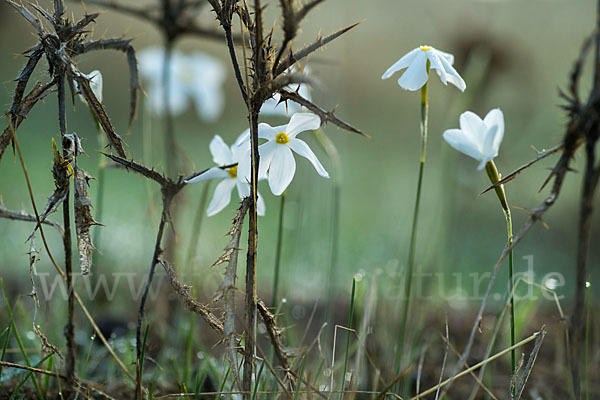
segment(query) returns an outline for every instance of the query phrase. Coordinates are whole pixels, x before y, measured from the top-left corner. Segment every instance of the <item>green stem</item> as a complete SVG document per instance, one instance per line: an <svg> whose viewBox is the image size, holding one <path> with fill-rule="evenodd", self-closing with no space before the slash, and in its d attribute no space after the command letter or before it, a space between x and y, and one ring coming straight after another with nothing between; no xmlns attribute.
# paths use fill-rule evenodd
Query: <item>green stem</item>
<svg viewBox="0 0 600 400"><path fill-rule="evenodd" d="M101 155L99 159L97 176L98 184L98 188L95 205L96 213L96 218L101 224L103 220L105 181L105 171L107 163L106 158ZM104 149L107 143L107 141L100 125L94 114L92 113L98 132L98 142L100 149ZM93 241L94 245L97 249L101 249L100 242L101 226L94 227ZM92 268L95 268L99 258L100 258L100 253L96 252L92 252ZM92 269L92 277L94 271Z"/></svg>
<svg viewBox="0 0 600 400"><path fill-rule="evenodd" d="M396 357L398 374L402 371L403 365L402 360L404 353L404 345L407 329L407 321L410 307L412 280L414 269L418 222L423 178L426 155L428 128L429 101L428 96L428 80L421 89L421 118L420 123L421 145L421 151L419 165L419 171L411 234L406 274L405 279L404 298L406 299L403 311L401 323L401 332L398 343ZM429 74L429 61L427 61L427 71Z"/></svg>
<svg viewBox="0 0 600 400"><path fill-rule="evenodd" d="M312 132L320 145L324 150L331 161L332 170L333 186L331 196L331 230L329 247L330 249L329 267L326 284L327 296L326 302L327 306L325 321L331 326L334 326L332 317L335 304L334 298L336 289L333 284L337 273L338 266L339 246L340 224L341 218L340 214L341 206L341 191L343 178L342 173L341 160L338 152L333 142L320 129Z"/></svg>
<svg viewBox="0 0 600 400"><path fill-rule="evenodd" d="M516 330L515 325L514 286L513 250L511 249L509 253L509 279L510 311L510 343L513 347L515 343ZM513 239L513 230L511 212L507 200L503 184L495 187L495 191L500 202L505 216L507 227L508 245L512 247ZM485 164L486 171L491 182L494 184L500 181L500 175L493 161L490 161ZM516 368L516 357L515 350L511 350L511 359L512 375L514 375ZM513 395L515 394L513 387Z"/></svg>
<svg viewBox="0 0 600 400"><path fill-rule="evenodd" d="M196 256L197 252L198 245L200 232L205 213L206 213L206 205L208 198L208 194L210 186L210 181L206 181L203 186L193 226L189 245L186 258L186 264L189 271L192 271L192 267L191 260Z"/></svg>
<svg viewBox="0 0 600 400"><path fill-rule="evenodd" d="M591 290L586 283L586 288L587 292L586 297L586 317L585 340L584 363L585 391L586 389L586 400L590 399L590 392L589 355L591 350L590 347L590 337L591 315ZM588 275L588 281L591 279Z"/></svg>
<svg viewBox="0 0 600 400"><path fill-rule="evenodd" d="M283 224L285 201L285 192L281 195L277 236L276 249L273 285L271 307L277 307L278 295L279 283L280 269L281 259L281 255L283 239Z"/></svg>
<svg viewBox="0 0 600 400"><path fill-rule="evenodd" d="M343 374L341 382L340 391L340 400L343 400L344 396L344 389L346 377L348 363L349 357L349 350L351 333L353 317L354 310L355 290L356 284L356 280L354 277L352 286L350 308L348 320L348 326L346 346L345 353L344 367Z"/></svg>

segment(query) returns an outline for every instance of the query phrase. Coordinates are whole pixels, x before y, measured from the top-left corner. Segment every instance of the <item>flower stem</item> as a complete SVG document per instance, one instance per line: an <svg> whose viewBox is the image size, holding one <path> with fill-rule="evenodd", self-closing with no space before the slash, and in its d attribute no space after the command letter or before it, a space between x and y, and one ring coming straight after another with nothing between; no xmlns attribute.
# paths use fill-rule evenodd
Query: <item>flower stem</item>
<svg viewBox="0 0 600 400"><path fill-rule="evenodd" d="M186 257L186 264L189 271L192 271L193 269L192 261L197 254L198 245L199 241L199 237L204 216L206 212L206 206L210 184L210 180L204 183L195 217L193 226L189 245Z"/></svg>
<svg viewBox="0 0 600 400"><path fill-rule="evenodd" d="M281 196L279 214L278 229L276 246L276 250L274 272L271 307L276 308L278 299L279 278L280 272L281 256L283 233L283 223L285 203L285 191Z"/></svg>
<svg viewBox="0 0 600 400"><path fill-rule="evenodd" d="M96 218L101 224L103 220L105 181L105 171L107 163L106 157L100 156L98 164L97 178L98 182L98 186L95 205L96 213ZM98 131L98 140L99 148L103 150L107 143L107 141L100 125L94 114L92 113L93 119ZM101 232L101 226L94 227L93 241L94 245L97 249L101 248L100 244ZM97 263L100 256L100 252L92 252L92 269L97 268ZM91 276L93 280L93 269Z"/></svg>
<svg viewBox="0 0 600 400"><path fill-rule="evenodd" d="M515 343L515 318L514 295L514 279L513 256L512 248L509 253L509 285L510 307L510 343L512 347ZM507 200L503 184L495 187L495 191L500 202L506 219L508 240L508 245L512 247L513 239L513 231L511 213ZM500 181L500 175L493 161L488 161L485 167L486 171L491 182L494 184ZM511 359L512 375L514 375L516 368L516 355L514 349L511 353Z"/></svg>
<svg viewBox="0 0 600 400"><path fill-rule="evenodd" d="M405 278L405 287L404 292L405 304L403 310L401 326L401 332L398 343L396 356L398 373L400 373L403 367L402 359L404 354L404 347L407 328L407 322L409 311L411 296L412 279L414 268L419 211L420 207L421 195L427 144L429 104L428 93L428 80L421 89L421 118L420 122L421 150L419 165L419 172L411 233L408 260ZM429 73L430 62L427 60L427 72Z"/></svg>

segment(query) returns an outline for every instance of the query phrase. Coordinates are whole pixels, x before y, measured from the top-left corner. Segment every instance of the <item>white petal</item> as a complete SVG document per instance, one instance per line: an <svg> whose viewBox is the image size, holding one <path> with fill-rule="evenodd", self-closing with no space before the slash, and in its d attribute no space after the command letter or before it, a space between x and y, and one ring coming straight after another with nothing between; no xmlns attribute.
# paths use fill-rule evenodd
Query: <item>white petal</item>
<svg viewBox="0 0 600 400"><path fill-rule="evenodd" d="M484 151L490 154L494 159L498 154L499 148L501 143L503 139L505 127L504 122L504 117L502 111L498 108L490 110L484 119L484 123L488 128L488 136L486 146ZM493 127L497 127L494 131Z"/></svg>
<svg viewBox="0 0 600 400"><path fill-rule="evenodd" d="M147 94L148 100L146 104L147 109L153 113L159 115L164 115L166 108L166 104L164 103L163 88L162 84L159 83L151 84L147 89ZM169 101L171 113L175 116L184 112L188 104L188 100L184 92L176 90L175 85L171 85L170 96Z"/></svg>
<svg viewBox="0 0 600 400"><path fill-rule="evenodd" d="M237 178L239 181L247 183L250 182L251 174L251 153L249 147L245 152L243 152L238 160Z"/></svg>
<svg viewBox="0 0 600 400"><path fill-rule="evenodd" d="M280 145L273 141L271 141L259 146L259 153L260 157L259 166L259 180L266 179L267 177L267 171L271 164L273 157L274 152Z"/></svg>
<svg viewBox="0 0 600 400"><path fill-rule="evenodd" d="M193 183L215 179L230 178L229 174L226 170L216 167L212 167L203 173L189 180L184 181L187 183Z"/></svg>
<svg viewBox="0 0 600 400"><path fill-rule="evenodd" d="M447 75L441 60L441 57L438 56L437 52L432 49L432 50L427 51L427 55L430 62L430 68L436 70L437 73L441 80L444 85L447 85Z"/></svg>
<svg viewBox="0 0 600 400"><path fill-rule="evenodd" d="M310 88L308 84L303 83L299 85L298 94L304 98L312 102L312 98ZM304 71L305 75L308 75L308 68L305 68ZM290 104L293 104L299 106L298 104L294 102L290 102Z"/></svg>
<svg viewBox="0 0 600 400"><path fill-rule="evenodd" d="M260 216L264 216L266 212L266 205L263 198L260 193L259 191L257 194L258 198L257 199L257 214Z"/></svg>
<svg viewBox="0 0 600 400"><path fill-rule="evenodd" d="M149 82L147 90L148 99L147 108L155 114L161 115L165 113L166 106L163 101L164 97L163 73L165 52L162 48L153 47L143 50L138 57L138 64L142 77ZM176 50L171 53L170 70L170 78L168 91L169 95L169 109L173 115L179 115L188 107L188 85L184 83L178 78L184 62L185 56Z"/></svg>
<svg viewBox="0 0 600 400"><path fill-rule="evenodd" d="M201 118L210 121L216 120L221 114L224 108L225 101L224 96L223 85L226 74L224 64L218 59L200 52L197 52L185 57L185 63L182 67L185 71L185 83L190 94L195 100L197 112Z"/></svg>
<svg viewBox="0 0 600 400"><path fill-rule="evenodd" d="M238 192L240 199L250 196L250 184L238 181L237 180L236 184ZM265 215L266 208L264 200L259 191L257 194L257 212L260 217Z"/></svg>
<svg viewBox="0 0 600 400"><path fill-rule="evenodd" d="M258 177L259 181L267 178L267 171L270 165L272 159L273 151L276 147L280 145L273 141L271 141L259 146L259 153L260 157L259 166L259 173ZM237 172L238 180L247 183L249 183L251 179L251 150L249 145L248 148L243 152L238 160L238 168Z"/></svg>
<svg viewBox="0 0 600 400"><path fill-rule="evenodd" d="M459 129L452 129L446 130L443 134L443 138L454 148L459 151L477 160L482 160L482 157L478 147L472 142L468 136L466 136L464 131Z"/></svg>
<svg viewBox="0 0 600 400"><path fill-rule="evenodd" d="M210 55L200 52L196 52L187 56L187 61L194 69L197 76L196 82L201 86L206 83L211 83L216 86L220 85L225 81L226 75L226 68L224 63L219 59Z"/></svg>
<svg viewBox="0 0 600 400"><path fill-rule="evenodd" d="M224 95L222 88L214 85L215 84L208 84L200 88L195 88L191 93L195 103L197 112L201 119L208 121L215 121L223 112L225 102Z"/></svg>
<svg viewBox="0 0 600 400"><path fill-rule="evenodd" d="M275 140L276 135L283 130L278 130L276 126L276 128L270 126L269 124L265 123L260 123L258 126L258 137L264 139L271 140Z"/></svg>
<svg viewBox="0 0 600 400"><path fill-rule="evenodd" d="M447 81L451 83L462 91L466 90L466 84L462 77L461 77L448 60L443 57L440 57L440 60L444 68L447 75L446 77Z"/></svg>
<svg viewBox="0 0 600 400"><path fill-rule="evenodd" d="M319 175L326 178L330 178L327 172L319 161L316 156L307 144L303 141L296 138L294 138L289 141L288 146L294 151L298 154L308 159L312 164L315 168Z"/></svg>
<svg viewBox="0 0 600 400"><path fill-rule="evenodd" d="M496 157L498 154L499 147L495 147L496 139L500 131L498 125L494 125L490 128L489 128L485 134L485 137L482 148L482 155L484 160L489 161Z"/></svg>
<svg viewBox="0 0 600 400"><path fill-rule="evenodd" d="M273 97L266 100L263 104L260 110L260 115L269 116L287 116L287 112L285 102L281 103L279 102L281 97L277 92Z"/></svg>
<svg viewBox="0 0 600 400"><path fill-rule="evenodd" d="M504 117L502 112L499 108L495 108L495 109L490 110L483 120L489 129L490 128L494 125L497 125L502 133L504 132Z"/></svg>
<svg viewBox="0 0 600 400"><path fill-rule="evenodd" d="M146 48L138 52L137 57L139 71L143 78L149 80L160 81L164 58L164 50L160 47L149 47L151 48Z"/></svg>
<svg viewBox="0 0 600 400"><path fill-rule="evenodd" d="M231 196L231 191L236 183L236 179L225 179L218 184L216 188L212 199L207 210L207 215L210 216L214 215L219 212L229 204Z"/></svg>
<svg viewBox="0 0 600 400"><path fill-rule="evenodd" d="M411 65L417 56L422 51L420 48L416 48L403 56L389 68L386 71L382 76L382 79L387 79L393 75L396 72Z"/></svg>
<svg viewBox="0 0 600 400"><path fill-rule="evenodd" d="M250 196L250 187L249 183L245 182L241 182L240 180L236 180L236 185L238 193L240 199L243 199Z"/></svg>
<svg viewBox="0 0 600 400"><path fill-rule="evenodd" d="M103 79L102 74L97 70L93 70L88 76L90 79L90 86L94 94L99 102L102 103L103 99Z"/></svg>
<svg viewBox="0 0 600 400"><path fill-rule="evenodd" d="M273 154L269 169L268 178L269 185L273 194L278 196L282 194L291 182L295 173L296 164L292 152L288 146L279 144Z"/></svg>
<svg viewBox="0 0 600 400"><path fill-rule="evenodd" d="M222 166L228 165L233 163L238 160L233 160L233 156L230 149L219 135L215 135L211 141L209 146L212 157L213 155L213 160L217 165Z"/></svg>
<svg viewBox="0 0 600 400"><path fill-rule="evenodd" d="M250 138L250 131L251 130L247 129L236 139L235 143L231 146L231 150L234 162L239 162L240 159L245 156L246 152L250 151L250 145L251 147Z"/></svg>
<svg viewBox="0 0 600 400"><path fill-rule="evenodd" d="M309 130L314 130L318 129L321 125L321 121L320 117L314 114L310 113L296 113L291 117L290 121L285 130L285 133L288 135L290 139L295 137L299 133Z"/></svg>
<svg viewBox="0 0 600 400"><path fill-rule="evenodd" d="M466 111L460 115L459 121L460 125L460 129L464 132L465 136L480 150L483 142L484 136L487 129L485 124L478 115L470 111Z"/></svg>
<svg viewBox="0 0 600 400"><path fill-rule="evenodd" d="M436 49L435 50L439 56L443 58L450 64L454 64L454 57L452 54Z"/></svg>
<svg viewBox="0 0 600 400"><path fill-rule="evenodd" d="M249 128L247 129L239 135L234 144L235 146L239 146L243 144L251 142L250 141L250 130Z"/></svg>
<svg viewBox="0 0 600 400"><path fill-rule="evenodd" d="M419 49L419 53L418 53L408 68L398 80L398 84L404 89L414 91L421 89L428 80L428 76L426 68L427 56L426 52Z"/></svg>

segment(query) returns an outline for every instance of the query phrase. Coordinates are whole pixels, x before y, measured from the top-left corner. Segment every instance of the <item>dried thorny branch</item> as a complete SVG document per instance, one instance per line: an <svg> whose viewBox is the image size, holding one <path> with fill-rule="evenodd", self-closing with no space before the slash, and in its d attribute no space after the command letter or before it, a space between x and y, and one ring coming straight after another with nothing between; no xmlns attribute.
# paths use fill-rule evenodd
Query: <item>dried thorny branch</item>
<svg viewBox="0 0 600 400"><path fill-rule="evenodd" d="M282 8L284 39L278 50L272 45L272 32L265 34L263 14L263 8L260 0L255 0L252 14L246 1L240 3L227 0L208 0L223 30L236 80L242 97L247 108L250 127L251 168L248 247L246 261L246 344L244 352L244 373L242 390L248 400L251 392L255 356L256 322L257 309L256 280L256 259L258 232L257 227L257 195L258 167L260 160L258 148L258 122L259 112L264 102L285 87L285 79L278 80L278 77L295 64L352 28L356 23L324 38L319 38L313 43L294 53L291 42L296 35L301 21L311 9L322 1L311 1L297 10L290 0L282 0L280 4ZM232 34L232 18L237 15L242 25L242 31L248 34L248 39L250 54L247 58L248 65L243 69L252 73L244 79L237 56ZM333 121L332 114L322 112L320 118ZM289 54L280 64L280 59L289 46ZM310 104L313 110L321 109L306 100L304 105ZM358 132L346 124L344 128ZM277 347L273 337L273 345Z"/></svg>
<svg viewBox="0 0 600 400"><path fill-rule="evenodd" d="M82 275L88 275L92 265L92 251L95 250L90 233L90 228L94 225L100 225L94 219L91 214L91 201L88 195L87 190L90 180L94 178L84 170L77 166L77 155L82 151L79 138L73 133L73 142L76 147L74 153L74 211L75 223L80 266Z"/></svg>
<svg viewBox="0 0 600 400"><path fill-rule="evenodd" d="M172 265L166 261L161 259L159 261L165 270L168 279L173 289L184 302L187 308L191 311L200 315L218 334L224 334L224 328L223 324L208 307L197 300L191 295L191 286L181 282L177 278L176 273Z"/></svg>
<svg viewBox="0 0 600 400"><path fill-rule="evenodd" d="M42 23L21 3L17 3L11 0L5 0L13 7L34 27L39 37L39 43L25 52L28 61L18 77L12 104L9 114L16 128L39 99L45 97L49 89L55 86L59 89L58 96L64 96L60 92L60 88L64 88L64 79L69 78L67 83L73 92L73 80L77 81L80 90L108 137L109 141L121 156L125 155L120 138L115 132L104 109L92 93L86 78L82 77L72 59L77 56L93 51L107 49L122 51L126 53L130 71L130 88L131 96L130 123L134 116L137 103L138 77L135 53L129 40L117 39L106 39L94 41L86 41L89 34L87 27L94 22L98 14L87 14L77 21L63 18L64 6L61 0L55 1L53 15L38 6L32 5L47 21L51 26L53 33L48 32ZM44 55L48 63L51 80L47 85L37 86L23 99L24 93L31 76ZM4 150L10 137L5 130L0 141L0 156ZM61 127L66 129L64 122Z"/></svg>
<svg viewBox="0 0 600 400"><path fill-rule="evenodd" d="M239 372L237 357L237 352L239 348L235 328L235 320L236 312L235 301L237 269L240 241L244 219L249 207L249 197L243 200L233 221L232 227L228 233L231 239L225 248L223 255L219 257L213 266L226 262L228 263L224 276L214 300L217 301L221 298L225 299L224 314L224 330L223 335L230 366L233 372L236 385L241 389L241 382Z"/></svg>
<svg viewBox="0 0 600 400"><path fill-rule="evenodd" d="M264 323L274 349L276 355L282 369L284 370L289 381L293 383L295 381L294 376L291 372L288 359L288 355L282 342L283 330L277 326L274 315L269 310L262 300L258 299L258 310Z"/></svg>
<svg viewBox="0 0 600 400"><path fill-rule="evenodd" d="M93 94L87 80L82 77L71 58L101 48L109 48L127 51L132 76L131 85L132 98L130 116L131 121L135 112L137 93L137 66L133 49L127 41L115 40L88 42L88 26L95 21L97 14L87 14L77 21L64 17L65 6L62 0L54 0L52 12L48 12L37 5L31 5L51 26L52 32L47 30L41 20L22 4L9 0L5 1L15 9L33 26L38 36L38 43L26 52L28 60L18 77L11 108L9 114L10 139L16 141L15 127L22 121L40 98L44 97L51 87L56 86L58 101L58 119L62 148L62 156L53 142L54 160L53 173L56 189L49 201L41 220L36 212L38 228L46 216L62 204L63 210L63 246L65 258L64 278L66 278L68 296L67 307L68 320L64 330L67 344L66 371L71 390L75 389L76 376L75 367L74 306L76 295L73 289L73 278L71 248L71 227L69 199L70 185L69 176L74 176L76 190L81 189L77 184L78 172L73 173L70 164L73 160L76 169L76 157L79 149L76 136L67 134L66 105L66 86L70 88L72 101L74 97L74 80L78 83L84 97L100 122L110 141L120 155L125 156L119 137L114 132L103 108ZM51 80L49 84L44 86L37 85L27 97L23 98L28 83L43 55L48 63L48 70ZM91 241L87 241L89 246L81 244L86 242L86 230L83 226L93 221L88 211L88 221L83 223L80 217L76 228L84 273L89 267L92 246ZM82 217L88 204L82 204L81 197L74 196L76 214ZM4 131L2 143L2 153L8 144Z"/></svg>
<svg viewBox="0 0 600 400"><path fill-rule="evenodd" d="M183 36L192 36L216 40L222 39L222 34L216 29L212 27L207 27L197 24L196 17L206 3L205 1L189 1L167 0L160 0L156 6L133 7L115 1L95 0L87 0L86 3L93 4L124 14L137 18L154 25L158 28L169 41L174 41Z"/></svg>
<svg viewBox="0 0 600 400"><path fill-rule="evenodd" d="M334 111L326 111L308 100L304 98L297 93L284 90L279 91L282 100L291 100L305 107L312 112L320 117L322 125L329 122L345 130L356 133L368 138L369 136L364 133L360 130L346 123L335 116Z"/></svg>
<svg viewBox="0 0 600 400"><path fill-rule="evenodd" d="M5 218L5 219L21 221L32 222L37 222L36 216L28 213L24 211L14 211L6 209L3 203L0 200L0 218ZM62 237L64 234L64 230L60 224L56 222L45 219L41 223L47 225L56 229Z"/></svg>
<svg viewBox="0 0 600 400"><path fill-rule="evenodd" d="M545 336L547 332L544 325L540 330L540 335L536 339L534 346L530 354L530 357L520 378L515 392L516 394L515 399L518 400L522 397L527 381L532 371L542 343Z"/></svg>
<svg viewBox="0 0 600 400"><path fill-rule="evenodd" d="M18 103L13 102L13 106L11 109L10 115L14 128L16 130L37 102L49 94L54 83L51 82L44 84L37 82L32 90L22 99L23 94L21 94L18 100ZM0 136L0 160L1 158L12 139L12 134L9 126L8 125ZM24 93L25 87L24 86L23 91Z"/></svg>
<svg viewBox="0 0 600 400"><path fill-rule="evenodd" d="M44 247L52 264L64 282L68 281L64 270L59 266L50 249L44 233L43 224L40 225L40 217L37 208L30 180L28 174L24 159L16 134L15 130L9 118L8 127L11 133L11 139L14 144L15 149L22 168L31 203L39 228L40 233ZM96 334L111 356L119 366L122 372L130 379L134 380L133 376L129 371L123 362L117 355L96 323L79 295L74 291L73 293L74 297Z"/></svg>

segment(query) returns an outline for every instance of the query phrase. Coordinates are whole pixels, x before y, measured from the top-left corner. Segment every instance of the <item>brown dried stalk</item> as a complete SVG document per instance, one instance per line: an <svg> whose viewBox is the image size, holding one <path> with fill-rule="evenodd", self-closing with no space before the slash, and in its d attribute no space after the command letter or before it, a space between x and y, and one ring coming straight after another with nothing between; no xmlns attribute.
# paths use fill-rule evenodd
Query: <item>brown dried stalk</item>
<svg viewBox="0 0 600 400"><path fill-rule="evenodd" d="M6 209L3 203L0 200L0 218L5 218L5 219L21 221L32 222L37 222L36 216L25 212L26 211L14 211ZM59 223L45 219L42 223L43 224L50 226L56 229L62 237L64 235L64 231L62 227Z"/></svg>
<svg viewBox="0 0 600 400"><path fill-rule="evenodd" d="M236 79L243 99L247 107L250 130L251 164L248 249L246 260L246 345L244 353L244 373L242 390L245 394L243 399L249 399L252 387L252 375L254 370L257 304L256 287L256 256L258 235L256 202L257 196L258 167L260 159L258 149L258 122L259 112L265 100L272 97L275 92L283 90L284 85L277 85L285 81L276 79L294 64L352 28L355 24L341 30L325 38L320 38L294 55L290 46L290 55L282 63L278 63L291 41L295 37L301 21L309 10L321 1L311 1L299 10L295 9L291 1L281 0L283 19L284 38L277 55L273 55L278 51L271 45L271 33L264 35L263 9L260 0L255 0L253 14L249 9L246 1L241 3L225 0L208 0L223 29ZM247 70L252 71L251 77L243 78L232 38L232 17L237 14L242 24L242 30L248 34L251 53ZM278 347L277 343L272 336L273 346ZM323 111L322 116L328 114Z"/></svg>

